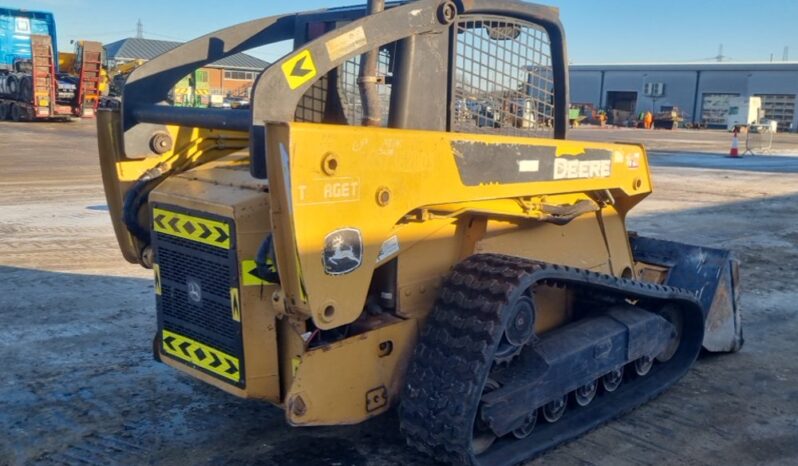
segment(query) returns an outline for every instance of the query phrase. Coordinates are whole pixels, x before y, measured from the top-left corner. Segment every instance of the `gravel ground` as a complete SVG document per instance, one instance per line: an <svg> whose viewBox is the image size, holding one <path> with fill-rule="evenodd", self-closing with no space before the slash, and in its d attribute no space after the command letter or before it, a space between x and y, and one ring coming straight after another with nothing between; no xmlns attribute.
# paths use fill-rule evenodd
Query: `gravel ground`
<svg viewBox="0 0 798 466"><path fill-rule="evenodd" d="M393 412L358 426L294 429L285 425L281 411L266 404L238 399L181 375L151 359L151 338L156 326L151 273L121 260L107 215L98 168L93 122L0 125L0 352L7 374L0 385L0 464L216 464L313 465L427 465L430 461L404 447ZM732 160L717 155L727 153L730 135L722 132L577 129L572 138L649 143L656 192L632 213L629 227L643 234L735 250L742 263L744 321L747 342L740 354L703 357L683 380L662 396L626 416L560 448L530 464L603 465L648 464L798 464L798 360L795 356L798 246L798 136L778 134L773 155Z"/></svg>

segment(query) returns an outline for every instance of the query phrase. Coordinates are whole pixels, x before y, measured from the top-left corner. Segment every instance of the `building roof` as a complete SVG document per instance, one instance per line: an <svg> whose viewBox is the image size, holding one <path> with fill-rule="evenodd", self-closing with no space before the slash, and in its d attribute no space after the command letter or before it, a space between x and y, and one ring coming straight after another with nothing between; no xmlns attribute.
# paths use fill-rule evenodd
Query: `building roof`
<svg viewBox="0 0 798 466"><path fill-rule="evenodd" d="M626 63L590 64L571 64L569 67L571 71L798 71L798 61L789 61L785 62L697 62L687 63L683 62L679 63Z"/></svg>
<svg viewBox="0 0 798 466"><path fill-rule="evenodd" d="M150 60L183 44L178 42L137 38L127 38L104 45L107 59L124 61L137 59ZM244 53L238 53L207 65L209 67L232 69L261 70L267 67L270 63Z"/></svg>

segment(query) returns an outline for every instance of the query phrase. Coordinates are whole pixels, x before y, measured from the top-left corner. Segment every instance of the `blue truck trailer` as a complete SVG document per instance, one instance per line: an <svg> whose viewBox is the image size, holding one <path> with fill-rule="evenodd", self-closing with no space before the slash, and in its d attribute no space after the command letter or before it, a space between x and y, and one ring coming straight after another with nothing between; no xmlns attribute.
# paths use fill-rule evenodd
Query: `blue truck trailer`
<svg viewBox="0 0 798 466"><path fill-rule="evenodd" d="M102 46L98 43L83 41L79 65L71 74L59 68L56 28L53 13L0 7L0 120L28 121L42 119L69 119L73 117L92 116L96 107L101 62Z"/></svg>

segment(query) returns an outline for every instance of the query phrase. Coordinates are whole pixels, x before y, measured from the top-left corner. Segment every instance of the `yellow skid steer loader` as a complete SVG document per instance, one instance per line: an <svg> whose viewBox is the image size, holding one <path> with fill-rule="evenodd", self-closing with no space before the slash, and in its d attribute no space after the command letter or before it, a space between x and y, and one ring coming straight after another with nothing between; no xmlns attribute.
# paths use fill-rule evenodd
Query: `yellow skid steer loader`
<svg viewBox="0 0 798 466"><path fill-rule="evenodd" d="M742 345L736 263L727 251L635 236L626 231L625 215L653 190L645 150L640 146L566 140L568 117L568 73L564 34L556 9L512 0L423 0L383 4L373 0L367 5L261 18L209 34L174 49L136 69L125 83L121 107L99 112L98 133L104 185L116 234L124 258L154 270L158 329L154 339L155 359L234 395L265 400L285 408L287 422L296 426L349 424L364 421L398 404L402 430L409 444L445 463L477 465L515 464L574 437L654 397L685 375L701 350L735 351ZM165 104L171 86L199 67L245 50L292 39L294 50L265 69L256 80L249 109L176 108Z"/></svg>

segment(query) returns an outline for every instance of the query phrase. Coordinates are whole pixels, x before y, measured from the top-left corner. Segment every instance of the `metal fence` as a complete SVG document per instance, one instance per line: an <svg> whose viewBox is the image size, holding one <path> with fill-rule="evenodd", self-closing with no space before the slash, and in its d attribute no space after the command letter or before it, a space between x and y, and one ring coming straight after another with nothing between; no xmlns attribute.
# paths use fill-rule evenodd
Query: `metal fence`
<svg viewBox="0 0 798 466"><path fill-rule="evenodd" d="M753 155L769 153L772 148L773 140L775 131L773 131L770 125L760 124L749 125L746 135L744 155Z"/></svg>

